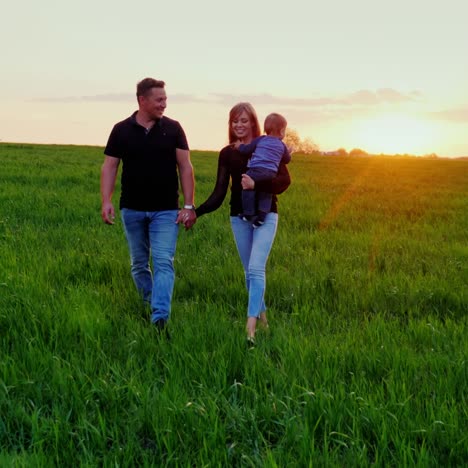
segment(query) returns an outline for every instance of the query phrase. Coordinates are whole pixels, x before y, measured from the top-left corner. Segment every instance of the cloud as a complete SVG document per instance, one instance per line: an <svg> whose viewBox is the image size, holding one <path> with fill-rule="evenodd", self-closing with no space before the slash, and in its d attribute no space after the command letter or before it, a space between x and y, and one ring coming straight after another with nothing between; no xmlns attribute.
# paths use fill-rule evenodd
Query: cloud
<svg viewBox="0 0 468 468"><path fill-rule="evenodd" d="M413 91L406 94L390 88L384 88L376 90L361 90L344 96L332 97L308 98L288 98L275 96L268 94L239 95L216 93L212 94L220 104L231 104L234 102L246 101L254 103L258 105L271 105L301 107L329 107L333 106L344 107L360 105L373 106L390 103L398 103L414 101L418 99L422 94L418 91Z"/></svg>
<svg viewBox="0 0 468 468"><path fill-rule="evenodd" d="M80 103L95 102L110 103L129 102L133 103L136 102L136 98L135 94L127 93L117 93L113 94L102 94L96 95L74 96L54 97L50 97L34 99L33 102L62 103ZM201 99L194 95L188 94L175 94L169 96L169 101L176 103L188 103L199 102L201 103L206 102L206 99Z"/></svg>
<svg viewBox="0 0 468 468"><path fill-rule="evenodd" d="M337 99L333 98L286 98L263 93L264 94L246 94L240 95L234 94L212 93L213 98L214 97L218 104L227 105L231 105L237 102L251 102L257 105L271 105L286 106L303 107L326 106L340 103Z"/></svg>
<svg viewBox="0 0 468 468"><path fill-rule="evenodd" d="M208 102L205 98L201 98L195 95L189 94L170 94L168 97L168 101L171 102L184 104L187 103L204 103Z"/></svg>
<svg viewBox="0 0 468 468"><path fill-rule="evenodd" d="M428 113L429 117L435 120L442 120L454 122L468 122L468 108L462 108L458 109L453 109L442 111Z"/></svg>
<svg viewBox="0 0 468 468"><path fill-rule="evenodd" d="M169 95L169 103L187 103L214 104L232 106L234 103L246 101L258 106L268 106L317 109L350 107L355 106L365 106L370 107L390 103L399 103L417 100L420 94L417 90L406 94L390 88L384 88L377 90L362 90L343 96L330 96L310 98L310 97L299 98L276 96L267 93L255 94L238 94L212 93L207 96L199 96L192 94L179 94ZM135 95L131 93L115 93L111 94L38 98L33 102L66 103L76 103L99 102L107 103L118 102L135 102Z"/></svg>
<svg viewBox="0 0 468 468"><path fill-rule="evenodd" d="M347 105L366 105L370 106L390 103L390 104L414 101L421 96L421 92L415 91L406 94L390 88L383 88L375 91L365 90L361 90L351 94L342 99Z"/></svg>
<svg viewBox="0 0 468 468"><path fill-rule="evenodd" d="M265 93L259 94L235 94L213 93L214 103L225 106L231 106L238 102L246 101L252 103L257 109L267 107L285 113L290 121L296 124L320 124L331 121L341 121L366 115L380 108L385 107L415 102L422 97L422 93L418 91L412 91L407 94L391 88L383 88L375 90L361 90L344 95L332 95L314 98L295 98L269 95Z"/></svg>
<svg viewBox="0 0 468 468"><path fill-rule="evenodd" d="M105 94L86 96L74 96L52 97L38 98L33 100L33 102L63 103L96 102L126 102L130 100L135 100L135 96L128 93L120 93L118 94Z"/></svg>
<svg viewBox="0 0 468 468"><path fill-rule="evenodd" d="M422 95L418 90L405 93L391 88L383 88L375 90L364 89L344 95L333 95L314 97L292 97L276 96L268 93L246 94L212 93L206 95L184 94L168 94L168 104L193 104L222 106L228 108L239 102L251 102L259 112L269 112L273 109L287 115L288 120L296 125L312 124L316 125L332 121L337 122L365 115L380 108L414 102L421 99ZM35 102L62 103L123 103L136 104L136 96L132 93L117 93L113 94L106 94L44 98L35 100ZM432 118L455 120L463 121L467 119L466 111L449 111L445 113L433 113Z"/></svg>

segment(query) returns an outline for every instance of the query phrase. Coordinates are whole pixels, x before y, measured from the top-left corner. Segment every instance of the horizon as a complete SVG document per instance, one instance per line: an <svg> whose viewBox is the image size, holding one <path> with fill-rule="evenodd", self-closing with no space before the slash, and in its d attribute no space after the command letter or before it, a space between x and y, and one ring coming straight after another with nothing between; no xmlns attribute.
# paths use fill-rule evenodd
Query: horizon
<svg viewBox="0 0 468 468"><path fill-rule="evenodd" d="M354 148L354 149L345 153L347 154L337 154L337 151L326 151L316 150L310 153L306 153L299 151L295 151L291 154L293 155L297 154L305 156L344 157L384 157L393 158L440 159L446 159L459 160L468 159L468 155L452 156L445 156L432 153L421 155L406 153L396 153L392 154L388 153L367 153L364 148ZM31 146L64 146L98 148L104 150L106 145L92 144L59 143L42 143L32 142L4 141L0 139L0 146L5 145L20 146L24 145ZM198 153L208 152L218 154L220 150L203 149L191 148L189 152L200 152ZM362 150L362 154L351 154L353 150L358 150L358 153Z"/></svg>

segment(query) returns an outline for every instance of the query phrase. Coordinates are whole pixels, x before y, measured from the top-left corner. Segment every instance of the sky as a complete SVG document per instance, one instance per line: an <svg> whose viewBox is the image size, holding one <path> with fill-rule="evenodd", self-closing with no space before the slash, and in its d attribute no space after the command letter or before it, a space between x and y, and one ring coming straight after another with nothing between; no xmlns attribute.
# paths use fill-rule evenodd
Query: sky
<svg viewBox="0 0 468 468"><path fill-rule="evenodd" d="M250 101L256 109L261 123L269 112L280 112L303 139L309 138L323 151L360 148L370 153L460 156L468 156L468 5L465 0L430 2L426 0L328 0L321 2L290 0L286 2L257 0L226 2L222 0L173 1L143 0L132 2L117 0L22 0L3 5L0 33L1 73L0 100L0 141L92 145L105 146L113 125L137 109L135 91L137 82L146 76L164 80L168 97L166 115L179 121L184 128L192 150L220 150L227 142L227 121L230 108L239 101Z"/></svg>

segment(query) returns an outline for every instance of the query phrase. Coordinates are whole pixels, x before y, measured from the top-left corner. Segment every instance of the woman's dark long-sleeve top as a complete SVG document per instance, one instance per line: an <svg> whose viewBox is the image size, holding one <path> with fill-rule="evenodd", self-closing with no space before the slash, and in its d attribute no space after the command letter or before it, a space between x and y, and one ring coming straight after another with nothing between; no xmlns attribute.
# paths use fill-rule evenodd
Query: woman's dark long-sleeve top
<svg viewBox="0 0 468 468"><path fill-rule="evenodd" d="M230 145L223 148L219 155L217 176L215 188L207 200L196 209L197 217L215 210L220 207L224 200L228 190L230 178L232 178L230 208L230 216L236 216L242 212L242 187L241 182L242 176L247 170L247 161L249 160ZM255 190L257 190L273 194L272 201L271 212L277 213L277 199L276 195L285 191L289 186L291 182L289 172L285 164L280 164L277 176L271 180L259 181L255 183Z"/></svg>

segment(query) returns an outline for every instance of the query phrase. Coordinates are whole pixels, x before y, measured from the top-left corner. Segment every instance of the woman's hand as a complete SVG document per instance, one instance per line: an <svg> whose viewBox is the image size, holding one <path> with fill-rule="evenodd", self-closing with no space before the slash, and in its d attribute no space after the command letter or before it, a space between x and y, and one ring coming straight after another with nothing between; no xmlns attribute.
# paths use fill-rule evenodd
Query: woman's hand
<svg viewBox="0 0 468 468"><path fill-rule="evenodd" d="M241 183L243 189L246 190L254 190L255 186L255 182L251 177L246 174L242 174L242 178Z"/></svg>

